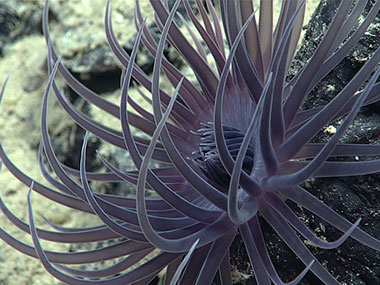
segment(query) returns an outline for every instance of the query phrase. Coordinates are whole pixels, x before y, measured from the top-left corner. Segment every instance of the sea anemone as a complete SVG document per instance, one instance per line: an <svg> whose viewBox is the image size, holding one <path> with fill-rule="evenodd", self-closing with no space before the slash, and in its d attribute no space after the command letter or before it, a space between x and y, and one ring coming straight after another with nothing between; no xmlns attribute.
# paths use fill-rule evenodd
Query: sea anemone
<svg viewBox="0 0 380 285"><path fill-rule="evenodd" d="M171 9L161 1L151 0L161 34L158 44L151 36L136 0L135 21L138 32L130 56L118 42L112 28L110 0L106 6L105 29L109 45L122 65L120 106L113 105L84 86L65 68L51 41L48 26L48 2L43 12L43 28L48 48L49 82L43 99L41 119L42 139L39 153L41 170L53 188L33 180L15 166L1 145L0 157L6 168L18 179L29 187L28 198L29 223L23 222L10 212L0 199L0 207L6 217L17 227L31 235L34 246L23 243L0 228L0 238L22 253L39 259L48 272L61 281L71 284L146 284L165 269L165 284L210 284L216 279L222 284L232 284L229 248L237 235L241 235L257 284L283 283L271 259L262 230L262 224L265 220L305 266L290 283L298 283L309 270L325 284L339 284L329 271L317 260L306 244L325 249L338 248L349 236L374 250L380 251L380 241L359 228L360 219L350 222L308 192L302 185L311 178L352 176L376 173L380 168L380 160L372 157L380 154L380 145L346 144L340 141L362 106L377 102L380 98L380 83L376 83L380 69L375 70L380 60L380 47L376 50L359 71L333 99L325 105L305 110L301 106L312 89L339 64L367 30L380 8L380 1L375 1L365 17L357 24L367 1L342 1L328 29L311 58L294 77L287 77L302 29L305 1L283 1L277 23L273 28L273 1L260 1L259 17L251 1L236 1L220 0L218 13L210 0L196 2L202 21L198 19L188 1L177 0ZM59 161L53 149L47 127L48 99L51 92L74 121L86 131L82 148L79 169L73 169ZM64 228L47 221L54 231L36 228L31 198L34 191L57 203L98 216L103 223L99 226L84 228ZM97 153L109 171L104 173L86 171L87 146L89 133L129 153L136 170L123 172ZM79 96L120 120L121 131L108 127L77 110L57 87L55 79L57 71ZM337 239L331 242L320 238L304 224L289 206L288 201L293 201L344 233ZM46 251L41 246L40 239L64 243L81 243L118 239L115 244L91 251L70 253ZM136 196L132 198L92 192L89 181L127 181L136 185ZM172 44L195 74L195 80L188 80L164 55L165 42ZM201 38L190 32L195 48L188 41L174 21L180 2ZM152 78L148 77L134 62L141 42L155 58ZM140 106L128 95L132 78L149 93L152 113ZM318 132L338 119L342 120L335 132L326 143L314 142ZM88 270L66 266L91 263L118 258L114 265L98 270ZM162 70L176 91L171 95L159 87ZM374 159L353 161L347 159L358 155ZM155 193L154 197L145 197L146 188ZM137 112L129 112L128 104ZM4 96L5 81L0 96ZM145 133L142 137L133 130Z"/></svg>

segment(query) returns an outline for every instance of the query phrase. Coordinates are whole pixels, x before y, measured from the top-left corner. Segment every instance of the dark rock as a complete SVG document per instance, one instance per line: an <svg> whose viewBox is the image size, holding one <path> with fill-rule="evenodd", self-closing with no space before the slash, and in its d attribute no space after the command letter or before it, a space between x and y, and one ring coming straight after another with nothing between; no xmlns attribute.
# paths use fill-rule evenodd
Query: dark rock
<svg viewBox="0 0 380 285"><path fill-rule="evenodd" d="M360 228L375 237L380 238L380 174L341 178L313 179L304 187L311 193L352 223L361 217ZM380 284L380 254L349 237L339 248L332 250L325 250L310 246L310 250L327 269L334 276L343 284ZM303 108L308 109L324 105L333 99L360 69L370 57L372 53L380 44L379 13L376 20L372 23L363 37L343 61L332 71L315 87L304 102ZM325 0L320 3L306 28L306 32L300 49L296 55L289 78L295 75L306 63L310 59L328 27L341 0ZM282 280L289 281L302 271L305 267L265 221L261 219L262 230L273 262ZM363 143L380 144L380 113L379 102L371 105L363 107L342 139L343 143ZM289 205L300 218L313 230L329 240L336 240L342 233L329 225L317 216L292 202L288 201ZM243 276L248 276L252 274L245 248L238 235L231 247L230 253L232 265ZM316 285L323 283L310 271L303 279L300 284ZM326 142L331 136L324 132L320 132L313 141ZM244 278L235 284L257 284L254 277ZM364 14L368 12L374 1L369 1ZM342 119L333 123L337 128Z"/></svg>
<svg viewBox="0 0 380 285"><path fill-rule="evenodd" d="M305 187L311 193L351 222L355 221L361 216L360 228L375 237L380 238L380 174L341 178L312 179ZM309 248L322 264L343 284L380 284L380 256L378 252L367 247L350 238L336 250L324 250L313 247ZM327 75L325 79L312 90L305 102L303 108L307 109L325 105L341 90L360 69L380 44L380 36L379 32L380 14L368 29L366 33L344 60L332 71ZM326 31L341 0L322 1L308 25L302 47L297 54L292 73L296 74L312 55L322 35ZM373 104L362 109L342 140L346 143L380 143L380 112L377 105ZM296 258L288 258L292 255L283 242L264 225L268 248L272 255L272 259L282 278L289 280L295 277L304 267ZM293 209L305 222L312 229L318 230L329 240L336 240L342 234L315 215L291 202L287 202ZM311 273L308 273L300 284L323 284ZM315 141L325 141L331 137L322 132L316 136ZM342 120L338 120L333 124L338 127ZM366 10L367 13L370 6Z"/></svg>

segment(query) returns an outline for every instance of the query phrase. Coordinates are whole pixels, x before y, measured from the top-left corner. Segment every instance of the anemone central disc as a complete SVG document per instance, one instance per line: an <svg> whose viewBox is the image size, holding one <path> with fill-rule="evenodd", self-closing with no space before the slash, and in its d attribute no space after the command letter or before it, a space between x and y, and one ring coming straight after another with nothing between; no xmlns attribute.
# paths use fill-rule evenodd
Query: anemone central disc
<svg viewBox="0 0 380 285"><path fill-rule="evenodd" d="M194 159L204 174L213 182L224 188L228 187L230 179L230 176L222 163L216 146L213 125L212 123L207 123L202 125L202 128L198 129L197 133L200 137L200 142L198 145L198 150L194 152L195 156ZM223 126L223 136L229 151L234 160L236 158L245 134L233 127ZM246 153L242 168L242 170L249 174L253 166L253 146L250 144Z"/></svg>

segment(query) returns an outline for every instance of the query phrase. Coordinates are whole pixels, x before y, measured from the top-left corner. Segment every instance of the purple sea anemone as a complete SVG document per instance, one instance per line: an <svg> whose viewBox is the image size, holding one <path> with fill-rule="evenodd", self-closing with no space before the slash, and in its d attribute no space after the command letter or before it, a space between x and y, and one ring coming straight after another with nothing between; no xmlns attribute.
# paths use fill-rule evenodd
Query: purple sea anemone
<svg viewBox="0 0 380 285"><path fill-rule="evenodd" d="M30 178L12 163L1 145L0 157L6 168L18 179L30 188L28 195L29 224L25 223L12 214L0 199L0 207L6 217L17 227L31 235L34 245L24 244L0 228L0 238L22 253L40 259L47 271L61 281L71 284L146 284L165 269L165 284L210 284L215 280L222 284L232 284L229 249L236 236L241 235L257 284L283 284L268 252L261 225L265 220L305 266L289 284L296 284L310 271L325 284L340 284L316 258L306 244L325 249L335 249L350 237L371 248L380 251L380 241L359 228L360 219L350 222L308 192L302 185L310 178L355 176L380 172L380 160L373 157L380 154L380 145L346 144L340 141L361 107L380 100L380 83L375 83L379 76L380 48L376 50L359 71L333 99L324 106L304 110L300 107L310 92L355 46L376 16L380 8L380 1L375 1L365 17L357 24L367 1L342 1L331 24L310 60L293 78L287 78L302 28L305 1L283 1L277 23L273 26L273 1L260 1L259 15L250 1L219 0L219 15L210 0L196 2L202 22L196 16L188 1L177 1L171 9L162 1L152 0L157 25L162 31L158 44L147 29L137 0L135 7L135 21L138 31L133 49L130 56L118 42L112 29L111 2L107 3L105 18L106 35L110 46L124 68L122 72L120 106L113 105L84 86L66 69L51 42L48 27L48 2L43 12L43 29L49 51L48 64L50 78L43 98L41 119L42 139L39 153L41 170L52 186L48 187ZM47 124L49 93L53 93L67 114L86 131L81 153L80 169L72 169L58 160L52 146ZM36 228L31 200L34 191L57 203L98 216L103 225L85 228L64 228L47 221L54 231ZM126 172L116 168L99 153L98 154L109 171L104 173L86 171L87 148L89 133L129 153L137 170ZM77 110L57 87L55 79L57 71L78 95L120 120L121 132L106 126ZM294 212L286 201L292 201L313 213L342 232L338 239L331 241L320 239ZM81 243L118 239L115 244L91 251L70 253L46 251L41 246L40 239L64 243ZM88 181L117 182L129 181L137 186L136 198L94 193ZM194 73L197 81L193 83L166 59L163 53L166 41L173 45ZM174 21L178 6L182 3L200 38L191 33L195 47L189 43ZM128 95L132 78L151 94L152 114L140 106ZM134 62L141 43L155 58L152 78L148 77ZM324 127L341 118L341 123L327 143L318 143L313 140ZM68 265L87 264L116 258L116 263L100 270L86 270ZM162 70L176 91L171 94L160 88L160 79ZM373 159L352 161L347 158L360 155ZM157 196L146 198L145 189L151 189ZM145 133L144 138L135 133L134 129ZM215 68L209 62L207 52L211 55ZM132 113L127 110L127 104L136 110ZM4 96L5 81L0 96ZM49 168L44 164L45 155Z"/></svg>

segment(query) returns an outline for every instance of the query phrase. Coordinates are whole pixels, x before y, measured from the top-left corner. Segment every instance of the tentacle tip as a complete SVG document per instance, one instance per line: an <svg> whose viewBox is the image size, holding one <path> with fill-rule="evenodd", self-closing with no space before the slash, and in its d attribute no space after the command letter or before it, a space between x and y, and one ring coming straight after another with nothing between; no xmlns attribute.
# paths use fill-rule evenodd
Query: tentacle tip
<svg viewBox="0 0 380 285"><path fill-rule="evenodd" d="M355 226L355 228L359 225L362 220L362 217L359 217L355 222L353 226Z"/></svg>
<svg viewBox="0 0 380 285"><path fill-rule="evenodd" d="M29 202L31 198L31 194L33 190L34 186L34 180L32 180L28 191L27 198L28 196L28 200Z"/></svg>

